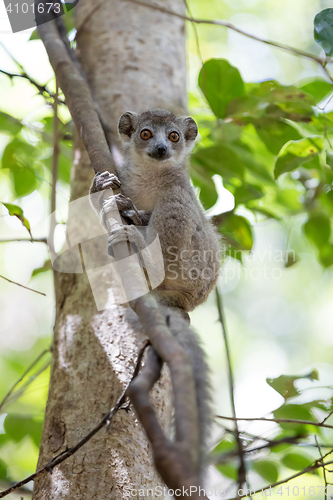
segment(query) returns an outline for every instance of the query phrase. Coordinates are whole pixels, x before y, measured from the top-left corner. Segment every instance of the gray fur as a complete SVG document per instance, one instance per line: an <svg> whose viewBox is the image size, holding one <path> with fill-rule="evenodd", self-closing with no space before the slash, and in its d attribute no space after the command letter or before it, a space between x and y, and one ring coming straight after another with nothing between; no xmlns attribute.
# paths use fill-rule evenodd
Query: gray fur
<svg viewBox="0 0 333 500"><path fill-rule="evenodd" d="M109 241L109 253L112 253L112 245L121 241L131 241L139 251L145 249L158 235L163 255L165 267L165 277L162 283L152 292L160 304L173 334L190 357L195 381L199 419L201 455L200 474L204 470L207 441L210 433L211 419L211 392L205 356L197 336L190 328L183 312L190 311L206 300L217 280L220 262L220 247L217 233L206 218L192 187L187 169L187 161L197 135L197 126L192 118L176 116L168 111L159 109L155 109L139 114L127 112L119 120L118 130L123 144L124 162L118 173L123 195L115 195L118 208L122 216L134 225L120 226L110 233ZM118 185L113 177L109 182L105 179L99 180L95 176L91 192ZM142 130L148 130L152 137L146 140L141 137ZM176 133L179 139L174 142L170 140L170 133ZM146 227L139 231L138 224ZM163 154L157 149L163 147ZM106 201L103 209L108 209ZM154 254L150 261L154 264Z"/></svg>
<svg viewBox="0 0 333 500"><path fill-rule="evenodd" d="M186 311L190 311L206 300L217 280L220 262L219 241L215 230L205 216L192 187L187 169L187 159L193 147L198 130L193 118L176 116L165 110L155 109L138 115L126 112L120 119L118 128L124 149L124 162L118 173L124 195L132 201L137 210L149 220L146 235L146 242L151 243L158 234L163 254L166 274L164 281L154 292L160 302L166 305L180 307ZM162 159L151 157L155 147L163 142L168 149ZM141 130L149 130L152 134L152 139L144 140L140 137ZM167 138L172 131L179 133L179 140L173 143Z"/></svg>

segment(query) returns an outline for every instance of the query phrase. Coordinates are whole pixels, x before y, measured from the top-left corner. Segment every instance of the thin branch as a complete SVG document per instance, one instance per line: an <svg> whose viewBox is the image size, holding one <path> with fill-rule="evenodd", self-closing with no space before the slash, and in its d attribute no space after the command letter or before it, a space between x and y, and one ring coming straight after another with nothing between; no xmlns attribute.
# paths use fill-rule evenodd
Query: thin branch
<svg viewBox="0 0 333 500"><path fill-rule="evenodd" d="M322 421L321 423L324 424L333 414L333 409Z"/></svg>
<svg viewBox="0 0 333 500"><path fill-rule="evenodd" d="M114 406L90 432L74 446L61 452L52 459L44 466L34 473L5 490L0 493L0 498L3 498L19 488L40 476L46 473L51 473L55 467L73 455L85 444L100 430L105 426L110 424L111 420L117 412L123 405L127 398L127 390L134 378L138 375L145 350L149 344L146 342L142 347L139 352L135 368L132 376L130 382L129 382Z"/></svg>
<svg viewBox="0 0 333 500"><path fill-rule="evenodd" d="M303 420L293 419L278 419L261 417L255 418L241 418L237 417L236 420L239 421L264 421L278 423L291 423L308 425L312 425L317 427L321 427L333 429L333 425L328 425L321 422L315 422ZM218 415L216 415L216 418L230 420L234 421L235 419L234 417L230 417Z"/></svg>
<svg viewBox="0 0 333 500"><path fill-rule="evenodd" d="M29 378L19 389L12 394L12 395L7 401L8 404L12 404L12 403L20 398L24 393L28 394L27 389L33 381L50 366L51 362L49 361L43 365L40 369L31 376ZM33 391L37 389L38 388L34 387ZM32 392L30 390L29 394Z"/></svg>
<svg viewBox="0 0 333 500"><path fill-rule="evenodd" d="M244 456L244 452L237 421L236 414L235 402L234 397L234 384L229 345L226 326L223 309L222 298L220 294L217 285L215 289L216 293L216 301L218 312L219 320L221 324L224 342L225 346L228 370L229 390L232 411L234 423L234 433L238 448L240 461L238 472L238 482L239 490L241 490L245 482L246 484L246 470Z"/></svg>
<svg viewBox="0 0 333 500"><path fill-rule="evenodd" d="M53 109L54 113L53 120L53 144L52 167L52 178L50 198L50 221L49 236L48 240L51 252L54 252L54 233L56 225L55 213L56 211L56 189L58 173L59 147L59 134L58 127L59 129L58 106L58 90L57 78L56 80L56 92L54 100Z"/></svg>
<svg viewBox="0 0 333 500"><path fill-rule="evenodd" d="M102 172L106 171L116 174L116 170L113 159L102 128L99 117L94 105L89 87L86 81L69 54L63 39L60 35L56 24L52 20L52 14L48 15L46 9L42 15L35 9L37 17L38 31L47 51L52 66L55 72L58 83L64 94L66 99L66 103L71 113L73 120L84 143L93 166L95 172ZM42 0L36 0L36 9L40 3L43 4ZM89 124L89 126L83 126L83 124Z"/></svg>
<svg viewBox="0 0 333 500"><path fill-rule="evenodd" d="M3 408L6 402L9 398L17 386L24 378L44 356L47 353L51 351L51 347L48 349L46 349L40 353L37 357L26 370L22 375L14 384L7 393L4 397L0 403L0 413Z"/></svg>
<svg viewBox="0 0 333 500"><path fill-rule="evenodd" d="M19 242L32 242L32 243L36 242L43 243L47 243L47 239L45 238L19 238L17 239L0 239L0 243Z"/></svg>
<svg viewBox="0 0 333 500"><path fill-rule="evenodd" d="M326 58L322 58L310 53L287 45L272 41L250 34L227 21L219 20L211 20L199 19L180 14L169 9L153 3L140 0L127 0L133 3L153 9L178 18L198 24L205 24L219 26L227 28L251 39L288 52L294 55L304 57L312 60L319 64L322 69L333 84L333 78L326 68L328 62Z"/></svg>
<svg viewBox="0 0 333 500"><path fill-rule="evenodd" d="M320 463L321 459L314 461L314 464L307 467L301 471L285 479L256 490L239 496L228 499L226 500L237 500L240 498L246 498L256 494L261 493L269 489L274 488L281 485L286 483L292 480L309 472L312 472L324 466L325 465L326 466L333 463L333 461L328 462L324 464Z"/></svg>
<svg viewBox="0 0 333 500"><path fill-rule="evenodd" d="M30 76L25 72L21 73L14 73L8 72L2 69L0 69L0 73L1 73L7 76L11 79L18 77L18 78L22 78L27 80L33 85L36 87L40 95L45 98L45 92L49 97L54 99L54 94L48 89L46 85L42 85L37 82ZM62 104L65 104L65 102L61 100L58 101ZM1 42L0 45L2 45Z"/></svg>
<svg viewBox="0 0 333 500"><path fill-rule="evenodd" d="M0 274L0 278L4 279L5 280L10 283L14 284L18 286L33 292L41 295L46 296L46 294L42 292L37 291L31 288L27 287L23 285L13 281L1 275Z"/></svg>
<svg viewBox="0 0 333 500"><path fill-rule="evenodd" d="M324 499L327 500L327 488L328 484L327 479L326 468L324 462L323 463L324 458L322 454L321 449L318 443L317 436L315 436L315 439L318 451L320 455L323 465L323 474L325 487L324 490Z"/></svg>

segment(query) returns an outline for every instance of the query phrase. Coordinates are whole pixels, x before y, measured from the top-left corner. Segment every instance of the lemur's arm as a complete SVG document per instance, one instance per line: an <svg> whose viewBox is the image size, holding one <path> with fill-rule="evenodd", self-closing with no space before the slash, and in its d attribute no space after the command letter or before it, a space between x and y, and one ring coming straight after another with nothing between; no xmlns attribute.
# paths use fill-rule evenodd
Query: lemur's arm
<svg viewBox="0 0 333 500"><path fill-rule="evenodd" d="M100 216L102 211L103 203L106 200L102 197L106 189L118 189L121 185L120 180L113 174L107 172L97 173L94 178L90 190L90 200L93 207L97 214ZM120 193L114 195L120 215L130 224L137 226L147 226L151 216L151 212L137 209L131 200Z"/></svg>

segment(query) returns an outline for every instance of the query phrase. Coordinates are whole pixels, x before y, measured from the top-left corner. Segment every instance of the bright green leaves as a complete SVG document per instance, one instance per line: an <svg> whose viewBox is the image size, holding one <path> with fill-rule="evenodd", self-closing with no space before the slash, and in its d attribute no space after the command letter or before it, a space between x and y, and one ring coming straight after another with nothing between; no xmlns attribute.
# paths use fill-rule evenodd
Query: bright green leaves
<svg viewBox="0 0 333 500"><path fill-rule="evenodd" d="M253 245L253 239L251 226L248 220L244 217L237 215L233 212L229 212L219 216L215 218L215 222L217 223L219 232L223 235L226 243L229 244L238 250L251 250Z"/></svg>
<svg viewBox="0 0 333 500"><path fill-rule="evenodd" d="M307 222L303 225L303 229L306 236L308 240L316 246L319 251L319 259L324 267L328 267L333 264L333 245L330 241L331 233L331 218L323 212L316 212L309 215Z"/></svg>
<svg viewBox="0 0 333 500"><path fill-rule="evenodd" d="M2 168L9 169L12 177L15 191L18 197L26 196L36 189L39 183L37 176L42 174L39 168L33 169L33 166L36 159L36 150L32 145L16 137L6 146L2 159Z"/></svg>
<svg viewBox="0 0 333 500"><path fill-rule="evenodd" d="M303 228L308 240L312 242L319 249L323 246L327 244L329 240L331 232L331 222L329 218L322 213L314 213L309 216L308 221L304 224Z"/></svg>
<svg viewBox="0 0 333 500"><path fill-rule="evenodd" d="M306 468L313 463L313 458L304 454L298 453L294 452L296 453L288 453L282 458L282 462L284 466L289 468L293 470L300 471Z"/></svg>
<svg viewBox="0 0 333 500"><path fill-rule="evenodd" d="M282 173L293 171L312 160L316 161L313 166L319 168L319 162L317 157L321 151L323 146L322 139L316 138L316 139L306 138L296 141L291 141L287 143L280 153L276 161L274 173L277 179Z"/></svg>
<svg viewBox="0 0 333 500"><path fill-rule="evenodd" d="M264 143L269 151L270 151L275 155L277 155L281 149L288 141L301 139L301 137L297 130L287 123L269 118L263 117L255 121L255 127L258 134L260 138Z"/></svg>
<svg viewBox="0 0 333 500"><path fill-rule="evenodd" d="M318 374L317 370L313 370L308 374L304 375L294 376L280 375L279 377L272 379L266 379L267 383L280 394L286 399L296 396L300 394L299 390L295 387L294 382L301 379L318 380Z"/></svg>
<svg viewBox="0 0 333 500"><path fill-rule="evenodd" d="M22 208L16 205L8 203L1 202L7 209L8 211L10 216L14 216L18 218L21 222L24 227L28 230L30 236L32 237L31 232L30 224L28 220L24 215L23 212Z"/></svg>
<svg viewBox="0 0 333 500"><path fill-rule="evenodd" d="M21 122L13 117L3 112L0 112L0 132L12 135L14 135L18 134L21 130L23 126Z"/></svg>
<svg viewBox="0 0 333 500"><path fill-rule="evenodd" d="M199 128L202 138L201 143L192 156L191 176L195 185L199 188L201 201L207 209L212 207L218 198L212 176L217 175L222 177L224 187L234 195L235 207L231 213L217 216L220 221L219 230L225 237L232 256L237 258L237 249L250 250L253 244L250 223L236 212L239 207L244 207L256 216L273 217L278 220L297 214L308 213L309 220L304 229L306 236L317 249L319 262L326 267L333 264L333 243L328 222L333 217L333 201L326 194L333 182L333 155L331 149L333 142L333 111L325 114L316 106L331 94L333 87L329 82L319 78L302 82L297 86L286 86L272 80L255 83L244 83L238 70L226 60L213 58L205 62L200 70L198 84L217 120L208 119L204 114L199 122ZM326 9L316 17L315 26L318 43L333 43L333 31L332 9ZM312 218L315 212L320 219L317 229L312 229ZM289 260L287 266L291 266L297 261Z"/></svg>
<svg viewBox="0 0 333 500"><path fill-rule="evenodd" d="M15 442L21 441L24 437L29 436L38 448L39 446L42 429L42 421L36 421L31 418L19 415L7 415L4 421L4 429L7 435Z"/></svg>
<svg viewBox="0 0 333 500"><path fill-rule="evenodd" d="M233 67L229 62L223 59L210 59L203 64L199 74L199 85L211 108L215 115L219 118L224 118L227 104L234 99L245 94L244 83L237 68Z"/></svg>
<svg viewBox="0 0 333 500"><path fill-rule="evenodd" d="M261 460L259 461L255 461L252 463L252 467L254 471L258 473L265 481L272 484L276 482L278 478L279 472L277 465L271 461L265 460Z"/></svg>
<svg viewBox="0 0 333 500"><path fill-rule="evenodd" d="M315 16L314 23L314 38L317 43L321 46L327 56L333 57L333 8L329 8L322 11Z"/></svg>

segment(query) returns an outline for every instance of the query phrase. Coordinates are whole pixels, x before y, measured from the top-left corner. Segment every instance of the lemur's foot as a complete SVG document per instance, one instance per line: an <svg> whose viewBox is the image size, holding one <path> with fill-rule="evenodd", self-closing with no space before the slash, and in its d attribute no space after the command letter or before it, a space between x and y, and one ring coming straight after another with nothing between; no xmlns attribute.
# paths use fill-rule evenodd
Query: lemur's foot
<svg viewBox="0 0 333 500"><path fill-rule="evenodd" d="M128 222L136 226L142 226L142 221L139 212L136 208L131 199L125 196L120 193L114 196L117 204L118 209L122 217Z"/></svg>
<svg viewBox="0 0 333 500"><path fill-rule="evenodd" d="M119 243L126 242L136 246L137 250L145 248L145 241L139 230L133 225L127 226L120 225L111 230L108 240L108 251L109 255L114 256L114 252L113 251L112 246Z"/></svg>
<svg viewBox="0 0 333 500"><path fill-rule="evenodd" d="M107 171L101 173L97 173L94 178L93 181L91 189L91 193L99 192L108 189L116 189L120 187L121 183L117 176Z"/></svg>

